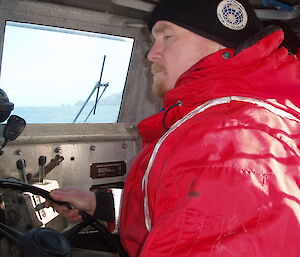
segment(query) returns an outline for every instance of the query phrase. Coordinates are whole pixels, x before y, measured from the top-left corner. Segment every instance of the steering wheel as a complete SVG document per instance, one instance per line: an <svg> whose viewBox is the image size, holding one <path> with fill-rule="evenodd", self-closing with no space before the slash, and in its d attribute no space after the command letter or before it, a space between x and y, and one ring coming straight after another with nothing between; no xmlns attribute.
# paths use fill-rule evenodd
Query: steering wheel
<svg viewBox="0 0 300 257"><path fill-rule="evenodd" d="M60 233L54 230L45 228L35 228L23 233L15 230L0 222L0 234L1 234L18 245L24 257L72 257L69 241L84 227L90 225L96 229L102 234L106 241L112 245L117 251L120 257L128 257L122 246L112 235L103 224L102 224L94 217L82 211L80 211L83 221L70 229L62 233ZM52 199L48 191L45 190L26 183L4 179L0 179L0 188L6 188L15 189L24 192L29 192L35 195L39 195L46 199L50 200L57 204L64 205L71 209L74 208L67 202L63 202Z"/></svg>

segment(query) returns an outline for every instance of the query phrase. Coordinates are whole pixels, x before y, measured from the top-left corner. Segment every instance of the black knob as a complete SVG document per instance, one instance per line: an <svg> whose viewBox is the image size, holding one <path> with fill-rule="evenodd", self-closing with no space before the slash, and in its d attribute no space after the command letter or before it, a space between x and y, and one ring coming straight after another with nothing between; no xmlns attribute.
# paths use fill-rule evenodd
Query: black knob
<svg viewBox="0 0 300 257"><path fill-rule="evenodd" d="M40 156L38 162L39 162L39 166L44 166L46 162L46 156Z"/></svg>

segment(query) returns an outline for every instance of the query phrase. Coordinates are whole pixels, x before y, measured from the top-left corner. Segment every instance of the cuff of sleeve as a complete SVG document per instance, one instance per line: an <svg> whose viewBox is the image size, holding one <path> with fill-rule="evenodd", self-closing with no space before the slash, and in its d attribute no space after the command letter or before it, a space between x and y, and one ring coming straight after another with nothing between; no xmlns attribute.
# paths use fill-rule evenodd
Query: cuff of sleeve
<svg viewBox="0 0 300 257"><path fill-rule="evenodd" d="M114 201L113 194L109 192L96 192L96 208L94 213L94 217L101 220L109 222L111 222L115 221L115 216Z"/></svg>

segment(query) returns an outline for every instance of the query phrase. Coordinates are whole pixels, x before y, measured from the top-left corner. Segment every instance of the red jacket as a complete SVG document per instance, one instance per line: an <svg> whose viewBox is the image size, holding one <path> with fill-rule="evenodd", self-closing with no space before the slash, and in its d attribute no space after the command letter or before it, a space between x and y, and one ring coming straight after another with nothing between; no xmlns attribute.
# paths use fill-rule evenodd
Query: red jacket
<svg viewBox="0 0 300 257"><path fill-rule="evenodd" d="M225 49L203 59L179 78L175 88L167 93L164 100L165 110L142 121L138 127L144 143L143 149L134 162L126 180L121 218L121 240L130 257L175 257L179 256L190 257L300 257L300 113L296 106L300 107L300 62L284 48L277 49L283 38L282 31L276 31L234 56L232 49ZM197 108L198 112L191 117L184 116ZM231 58L225 59L225 52L230 52ZM175 122L183 118L187 120L179 124ZM163 127L171 127L171 134ZM178 100L182 101L182 106L176 104ZM149 225L149 232L146 227L146 221ZM149 210L149 217L145 219ZM238 96L230 98L221 97Z"/></svg>

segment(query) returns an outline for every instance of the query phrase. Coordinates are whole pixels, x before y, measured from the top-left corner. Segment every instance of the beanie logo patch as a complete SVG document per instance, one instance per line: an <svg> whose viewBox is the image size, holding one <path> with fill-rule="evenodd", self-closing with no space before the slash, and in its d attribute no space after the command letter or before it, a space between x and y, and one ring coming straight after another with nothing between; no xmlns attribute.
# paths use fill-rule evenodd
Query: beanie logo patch
<svg viewBox="0 0 300 257"><path fill-rule="evenodd" d="M239 2L235 0L224 0L219 3L219 4L217 8L217 15L219 20L222 24L224 26L230 29L235 30L240 30L244 29L247 24L248 20L248 16L246 11L243 5Z"/></svg>

